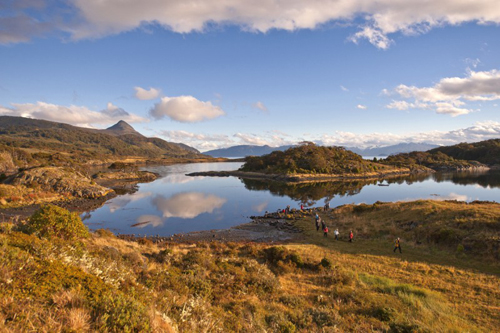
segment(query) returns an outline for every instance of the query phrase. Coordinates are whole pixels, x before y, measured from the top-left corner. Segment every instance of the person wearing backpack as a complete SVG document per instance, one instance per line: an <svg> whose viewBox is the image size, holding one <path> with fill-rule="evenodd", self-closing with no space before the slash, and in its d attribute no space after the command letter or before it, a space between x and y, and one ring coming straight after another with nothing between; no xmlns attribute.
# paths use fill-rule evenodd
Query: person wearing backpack
<svg viewBox="0 0 500 333"><path fill-rule="evenodd" d="M325 225L323 229L324 235L324 237L327 237L328 235L328 227Z"/></svg>
<svg viewBox="0 0 500 333"><path fill-rule="evenodd" d="M339 233L338 228L334 230L335 240L339 240Z"/></svg>

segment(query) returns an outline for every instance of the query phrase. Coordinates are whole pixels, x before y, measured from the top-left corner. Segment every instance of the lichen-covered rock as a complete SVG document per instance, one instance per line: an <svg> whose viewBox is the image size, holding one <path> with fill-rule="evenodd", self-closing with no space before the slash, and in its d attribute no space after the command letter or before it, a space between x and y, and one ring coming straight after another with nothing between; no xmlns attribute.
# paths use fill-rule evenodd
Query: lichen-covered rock
<svg viewBox="0 0 500 333"><path fill-rule="evenodd" d="M5 183L16 186L23 185L30 188L70 195L74 197L87 198L97 198L105 195L111 191L108 188L95 184L91 179L82 173L69 168L57 167L39 167L25 170L8 178Z"/></svg>

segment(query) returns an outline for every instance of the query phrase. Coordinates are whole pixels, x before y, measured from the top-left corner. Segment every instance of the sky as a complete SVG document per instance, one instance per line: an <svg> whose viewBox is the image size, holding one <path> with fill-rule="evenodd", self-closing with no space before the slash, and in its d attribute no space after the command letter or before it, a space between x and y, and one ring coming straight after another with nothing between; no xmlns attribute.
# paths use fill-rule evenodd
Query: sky
<svg viewBox="0 0 500 333"><path fill-rule="evenodd" d="M0 115L20 116L62 122L83 127L106 128L123 119L143 134L190 145L202 151L243 144L280 146L305 141L326 145L369 147L390 145L405 142L423 142L444 145L500 138L500 2L496 0L307 0L191 0L2 0L0 4Z"/></svg>

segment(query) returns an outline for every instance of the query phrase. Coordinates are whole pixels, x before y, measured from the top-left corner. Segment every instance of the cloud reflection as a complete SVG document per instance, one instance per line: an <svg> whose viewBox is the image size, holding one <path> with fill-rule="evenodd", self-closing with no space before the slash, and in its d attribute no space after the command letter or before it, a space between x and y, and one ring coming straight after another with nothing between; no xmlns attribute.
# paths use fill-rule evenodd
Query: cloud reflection
<svg viewBox="0 0 500 333"><path fill-rule="evenodd" d="M253 205L252 208L255 211L259 213L262 213L267 207L269 203L269 202L266 201L259 204Z"/></svg>
<svg viewBox="0 0 500 333"><path fill-rule="evenodd" d="M188 192L176 194L168 199L160 195L156 196L152 201L156 208L162 212L164 218L177 217L186 219L193 218L203 213L211 213L216 209L221 208L227 201L227 200L211 194L209 195L198 192Z"/></svg>
<svg viewBox="0 0 500 333"><path fill-rule="evenodd" d="M142 193L140 192L136 192L136 193L120 196L112 200L107 204L111 213L113 213L119 209L123 208L129 204L129 203L134 202L147 197L151 196L153 194L150 192L146 192Z"/></svg>
<svg viewBox="0 0 500 333"><path fill-rule="evenodd" d="M206 194L198 192L186 192L177 194L169 198L166 198L160 195L155 196L152 201L153 205L163 214L162 217L151 215L143 215L138 218L137 223L132 226L142 228L148 226L157 227L163 225L166 219L174 217L185 219L192 219L203 213L211 213L215 210L221 208L227 201L226 199L210 194Z"/></svg>

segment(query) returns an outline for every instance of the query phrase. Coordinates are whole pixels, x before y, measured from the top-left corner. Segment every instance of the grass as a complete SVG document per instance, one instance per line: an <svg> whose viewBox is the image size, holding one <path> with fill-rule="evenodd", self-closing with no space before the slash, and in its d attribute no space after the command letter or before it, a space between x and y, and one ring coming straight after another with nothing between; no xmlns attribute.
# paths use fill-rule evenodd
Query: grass
<svg viewBox="0 0 500 333"><path fill-rule="evenodd" d="M494 265L484 261L473 252L455 253L450 244L428 243L437 249L431 250L409 238L415 228L404 233L403 255L392 253L392 234L376 233L376 239L369 239L371 225L365 232L362 227L370 220L374 227L379 222L382 230L391 217L400 221L406 210L415 209L415 214L408 214L409 219L421 210L434 209L433 217L425 223L444 223L454 216L452 203L415 202L381 205L354 212L352 205L319 214L331 225L333 218L342 230L352 227L356 235L355 242L335 241L315 231L312 212L291 214L291 221L303 229L303 242L284 245L206 242L190 244L164 243L158 244L142 239L136 242L122 240L105 230L95 232L88 238L71 241L55 237L41 238L19 232L12 224L0 223L0 331L44 331L175 332L326 332L345 331L368 332L402 332L495 331L500 325L500 279ZM473 223L479 233L495 220L495 206L483 211L484 206L466 205L483 224ZM380 214L380 220L372 220L373 214ZM386 228L401 228L388 223ZM470 268L476 262L479 268ZM394 213L401 208L400 216Z"/></svg>

